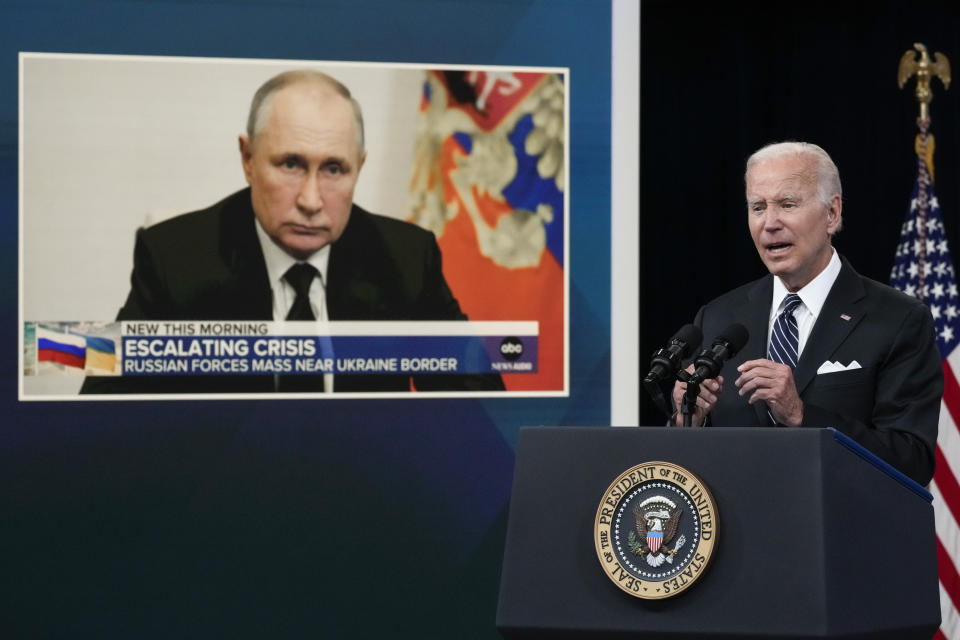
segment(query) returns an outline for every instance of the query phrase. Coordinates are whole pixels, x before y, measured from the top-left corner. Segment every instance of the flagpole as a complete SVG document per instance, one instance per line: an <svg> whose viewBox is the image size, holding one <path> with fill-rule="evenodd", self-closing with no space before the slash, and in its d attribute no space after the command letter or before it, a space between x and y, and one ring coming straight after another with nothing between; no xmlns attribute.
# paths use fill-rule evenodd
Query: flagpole
<svg viewBox="0 0 960 640"><path fill-rule="evenodd" d="M901 89L912 76L917 75L916 88L914 94L920 106L920 113L917 122L919 131L915 141L915 150L917 157L917 182L918 186L916 219L918 247L916 257L919 268L918 289L922 293L926 287L927 259L927 216L929 203L928 188L933 182L933 165L932 158L935 146L934 137L929 132L931 119L929 105L933 98L931 78L937 76L948 90L951 79L950 62L944 54L936 52L932 63L925 46L921 43L915 43L914 48L919 54L919 59L916 58L914 51L908 50L901 58L898 71L898 84Z"/></svg>
<svg viewBox="0 0 960 640"><path fill-rule="evenodd" d="M913 75L917 76L915 96L920 105L914 149L917 163L915 190L903 227L891 279L891 285L925 302L934 320L938 347L942 355L945 389L960 390L951 360L955 361L960 333L960 298L934 186L934 137L930 131L931 77L938 76L946 89L950 83L950 65L945 55L936 52L932 63L925 46L918 43L913 46L920 58L911 50L902 55L897 80L901 89ZM943 397L936 450L936 465L934 477L929 487L933 495L939 566L941 624L934 640L960 640L960 536L956 535L960 525L960 481L960 394L948 390Z"/></svg>

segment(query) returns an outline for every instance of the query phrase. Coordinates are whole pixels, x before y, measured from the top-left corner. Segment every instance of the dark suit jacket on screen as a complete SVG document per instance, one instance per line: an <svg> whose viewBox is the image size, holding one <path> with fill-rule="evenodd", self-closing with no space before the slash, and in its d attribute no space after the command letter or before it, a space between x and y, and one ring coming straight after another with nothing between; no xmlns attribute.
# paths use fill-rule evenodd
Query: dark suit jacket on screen
<svg viewBox="0 0 960 640"><path fill-rule="evenodd" d="M795 383L804 405L803 427L833 427L852 438L923 485L932 477L940 404L943 388L941 363L930 312L922 303L892 288L861 276L845 261L817 319L794 372ZM772 302L773 276L768 276L722 295L699 310L695 322L709 341L735 322L746 326L750 338L742 350L723 367L724 389L709 418L712 426L769 426L765 402L750 404L736 392L737 367L745 361L766 357L769 316ZM863 368L817 375L818 368L827 360L847 365L856 360Z"/></svg>
<svg viewBox="0 0 960 640"><path fill-rule="evenodd" d="M184 214L137 232L130 292L116 320L272 320L272 291L256 231L249 189L243 189L205 210ZM331 247L326 284L326 301L329 320L466 320L441 273L441 255L433 234L409 223L369 213L354 204L345 232ZM87 377L81 393L234 392L261 392L274 390L274 376L175 376ZM406 391L411 387L408 375L335 375L335 391ZM414 378L417 389L503 389L498 375L422 375Z"/></svg>

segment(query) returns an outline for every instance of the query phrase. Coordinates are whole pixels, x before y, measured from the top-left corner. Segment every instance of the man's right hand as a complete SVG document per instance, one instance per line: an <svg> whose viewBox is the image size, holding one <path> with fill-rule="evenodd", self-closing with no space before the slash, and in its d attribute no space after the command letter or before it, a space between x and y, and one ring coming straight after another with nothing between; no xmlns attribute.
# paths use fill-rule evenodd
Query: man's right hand
<svg viewBox="0 0 960 640"><path fill-rule="evenodd" d="M718 400L723 388L723 377L719 376L716 378L704 380L700 385L700 392L697 398L696 407L692 420L693 426L701 426L705 423L706 417ZM674 405L678 410L674 424L680 427L683 423L683 416L678 409L682 406L683 397L686 392L687 386L685 382L677 381L674 386L672 396ZM695 367L691 364L686 370L689 373L693 373Z"/></svg>

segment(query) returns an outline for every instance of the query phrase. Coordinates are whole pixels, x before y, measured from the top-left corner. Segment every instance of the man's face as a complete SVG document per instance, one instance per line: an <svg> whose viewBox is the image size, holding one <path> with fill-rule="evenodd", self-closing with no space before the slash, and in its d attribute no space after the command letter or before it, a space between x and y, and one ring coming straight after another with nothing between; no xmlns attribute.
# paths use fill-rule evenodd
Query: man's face
<svg viewBox="0 0 960 640"><path fill-rule="evenodd" d="M779 276L789 291L797 291L808 283L826 267L832 256L831 236L837 230L841 217L841 199L839 195L832 196L829 206L825 206L818 197L815 159L807 156L787 155L757 163L748 172L746 182L749 228L758 253L770 273Z"/></svg>
<svg viewBox="0 0 960 640"><path fill-rule="evenodd" d="M274 243L293 257L302 260L340 237L349 219L355 186L365 158L358 146L356 124L350 102L322 84L301 82L283 88L274 93L265 113L265 122L253 141L240 136L241 158L246 179L251 188L252 205L258 221Z"/></svg>

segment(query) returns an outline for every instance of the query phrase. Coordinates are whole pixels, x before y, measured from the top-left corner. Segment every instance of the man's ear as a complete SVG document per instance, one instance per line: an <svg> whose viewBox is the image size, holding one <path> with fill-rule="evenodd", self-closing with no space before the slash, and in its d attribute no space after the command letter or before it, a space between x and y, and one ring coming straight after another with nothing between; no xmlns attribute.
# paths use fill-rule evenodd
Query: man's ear
<svg viewBox="0 0 960 640"><path fill-rule="evenodd" d="M831 198L829 207L827 209L828 235L832 236L842 227L842 199L840 195L834 194Z"/></svg>
<svg viewBox="0 0 960 640"><path fill-rule="evenodd" d="M252 169L252 155L253 157L252 145L249 139L246 135L241 134L238 139L242 165L246 180L249 185L251 183Z"/></svg>
<svg viewBox="0 0 960 640"><path fill-rule="evenodd" d="M360 158L359 163L357 169L357 174L361 170L364 165L367 155L365 150L364 152Z"/></svg>

